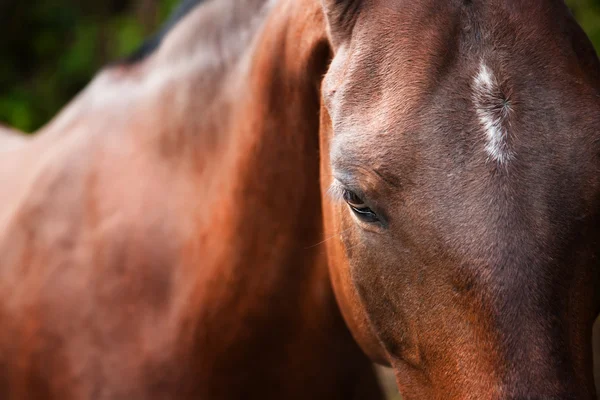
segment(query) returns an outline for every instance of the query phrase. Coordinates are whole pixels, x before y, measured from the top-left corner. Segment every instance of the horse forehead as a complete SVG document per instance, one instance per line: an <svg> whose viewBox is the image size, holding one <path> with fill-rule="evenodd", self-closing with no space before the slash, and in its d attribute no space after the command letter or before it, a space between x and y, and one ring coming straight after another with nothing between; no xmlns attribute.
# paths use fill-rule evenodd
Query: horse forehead
<svg viewBox="0 0 600 400"><path fill-rule="evenodd" d="M364 58L363 71L375 56L376 61L393 63L408 73L431 71L435 66L447 60L487 50L504 52L514 57L519 57L525 62L541 57L540 63L551 61L555 56L570 50L573 33L571 28L564 28L574 23L565 5L545 0L532 0L525 2L518 0L474 1L453 1L431 0L412 2L393 0L377 0L364 7L352 34L353 47L370 55ZM389 71L390 65L384 65Z"/></svg>
<svg viewBox="0 0 600 400"><path fill-rule="evenodd" d="M381 146L389 153L390 148L403 148L393 143L404 140L406 133L422 130L419 121L424 106L440 100L445 105L454 98L466 106L456 115L451 115L451 109L436 109L436 115L429 117L425 124L443 126L452 131L460 125L472 132L472 136L462 136L464 140L485 142L485 155L503 165L515 157L511 141L513 119L523 116L523 110L511 103L515 80L519 80L523 89L523 75L538 74L539 84L530 80L526 85L542 88L559 85L555 75L547 74L540 64L543 59L555 66L554 70L564 70L568 59L561 58L552 62L554 51L515 52L535 45L540 37L532 37L533 33L549 29L548 33L555 32L532 11L543 2L534 0L531 5L525 6L509 0L499 2L504 14L490 12L489 7L482 5L477 13L460 12L435 14L432 18L424 18L435 2L422 2L418 5L387 0L376 3L395 7L370 7L365 12L366 16L352 39L353 43L332 63L333 77L328 85L338 91L331 114L336 134L343 135L339 142L364 150L368 145L371 154ZM528 40L520 40L502 34L503 30L496 26L481 26L482 21L508 22L530 15L532 26L523 28ZM440 82L446 80L444 85L453 89L440 95ZM445 9L456 2L442 2L438 6ZM560 9L552 6L552 14L558 16ZM527 90L521 90L515 96L523 98ZM538 115L529 112L529 119L537 120ZM499 52L494 50L496 45L502 45L504 50ZM443 119L460 123L449 126ZM514 54L505 49L516 49Z"/></svg>
<svg viewBox="0 0 600 400"><path fill-rule="evenodd" d="M386 14L381 9L376 12L365 11L366 16L355 30L352 41L339 50L334 58L325 81L325 96L335 98L332 117L345 117L349 114L360 115L372 121L371 127L397 124L403 121L410 121L425 99L435 92L443 68L453 69L452 63L457 54L458 32L452 28L457 22L447 16L435 17L436 21L403 21L401 17L393 13Z"/></svg>

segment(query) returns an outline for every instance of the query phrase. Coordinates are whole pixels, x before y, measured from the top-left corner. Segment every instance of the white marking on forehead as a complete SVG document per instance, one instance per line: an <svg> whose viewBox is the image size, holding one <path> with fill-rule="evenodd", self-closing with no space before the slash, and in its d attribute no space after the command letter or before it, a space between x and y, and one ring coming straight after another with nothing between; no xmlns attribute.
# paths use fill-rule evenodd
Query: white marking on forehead
<svg viewBox="0 0 600 400"><path fill-rule="evenodd" d="M501 164L505 163L512 159L514 155L508 147L507 138L508 133L506 127L506 116L502 111L509 106L504 104L506 100L497 94L502 92L493 73L484 62L481 62L479 70L474 80L474 95L473 97L477 115L480 123L484 129L487 142L485 149L490 158Z"/></svg>

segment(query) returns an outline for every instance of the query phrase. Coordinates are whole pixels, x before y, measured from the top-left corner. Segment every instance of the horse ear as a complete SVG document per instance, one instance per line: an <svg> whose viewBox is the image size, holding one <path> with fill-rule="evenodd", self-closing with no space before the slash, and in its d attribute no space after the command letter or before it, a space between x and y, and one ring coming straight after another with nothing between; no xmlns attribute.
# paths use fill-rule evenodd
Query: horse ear
<svg viewBox="0 0 600 400"><path fill-rule="evenodd" d="M322 0L327 20L328 28L333 46L337 47L344 41L349 39L354 25L355 20L362 3L362 0Z"/></svg>

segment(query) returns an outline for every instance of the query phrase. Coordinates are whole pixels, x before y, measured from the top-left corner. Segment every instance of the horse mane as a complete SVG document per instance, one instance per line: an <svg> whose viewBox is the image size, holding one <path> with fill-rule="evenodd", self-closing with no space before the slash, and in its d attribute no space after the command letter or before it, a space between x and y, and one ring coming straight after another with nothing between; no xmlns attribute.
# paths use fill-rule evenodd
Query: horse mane
<svg viewBox="0 0 600 400"><path fill-rule="evenodd" d="M144 41L140 47L120 62L123 65L134 64L142 61L159 48L163 40L174 27L192 11L198 6L207 0L182 0L166 21L156 33Z"/></svg>

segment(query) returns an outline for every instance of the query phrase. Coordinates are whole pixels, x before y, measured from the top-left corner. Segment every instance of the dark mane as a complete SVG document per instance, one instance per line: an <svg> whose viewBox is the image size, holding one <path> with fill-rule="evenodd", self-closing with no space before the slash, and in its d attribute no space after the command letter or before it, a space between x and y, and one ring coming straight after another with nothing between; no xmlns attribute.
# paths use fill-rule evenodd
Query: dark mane
<svg viewBox="0 0 600 400"><path fill-rule="evenodd" d="M148 39L135 51L120 62L122 64L134 64L143 60L159 48L165 36L186 16L205 0L183 0L162 26L159 31Z"/></svg>

